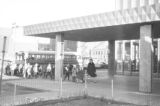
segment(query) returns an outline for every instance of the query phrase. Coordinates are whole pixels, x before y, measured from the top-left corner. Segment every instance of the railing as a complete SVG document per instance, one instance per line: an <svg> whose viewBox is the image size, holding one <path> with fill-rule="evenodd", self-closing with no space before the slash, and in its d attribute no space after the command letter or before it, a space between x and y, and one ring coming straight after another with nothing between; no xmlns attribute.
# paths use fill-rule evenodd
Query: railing
<svg viewBox="0 0 160 106"><path fill-rule="evenodd" d="M98 69L96 73L97 73L97 77L91 77L85 74L84 79L84 83L80 78L76 77L77 78L76 82L73 81L71 75L69 81L68 78L64 79L63 75L63 80L57 81L53 79L51 79L51 73L47 75L47 74L36 76L27 77L23 76L8 76L4 75L3 78L5 78L3 81L3 86L2 93L0 97L0 104L3 106L16 105L23 104L27 104L40 101L55 100L59 99L63 101L64 98L84 96L89 96L98 98L103 99L114 101L128 102L128 103L144 105L155 106L160 106L160 101L159 103L160 98L159 87L160 83L159 79L157 79L153 78L153 93L147 93L139 92L139 83L138 76L127 76L115 75L113 79L108 76L108 72L107 69ZM66 104L65 106L69 106L69 103L68 105Z"/></svg>

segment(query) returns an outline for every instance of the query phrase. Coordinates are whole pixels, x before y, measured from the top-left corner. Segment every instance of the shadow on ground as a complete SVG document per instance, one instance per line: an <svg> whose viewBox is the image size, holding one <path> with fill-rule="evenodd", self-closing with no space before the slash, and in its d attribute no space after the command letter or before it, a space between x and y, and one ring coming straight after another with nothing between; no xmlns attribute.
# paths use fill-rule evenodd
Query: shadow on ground
<svg viewBox="0 0 160 106"><path fill-rule="evenodd" d="M33 94L31 93L33 93L48 92L50 92L45 90L33 88L21 86L20 85L16 85L16 95ZM11 83L4 83L2 88L2 92L1 96L10 96L14 95L15 89L15 85Z"/></svg>
<svg viewBox="0 0 160 106"><path fill-rule="evenodd" d="M33 103L21 105L17 105L20 106L143 106L141 105L137 105L121 102L109 100L104 99L106 98L98 98L87 96L82 96L80 97L76 97L64 98L55 100L43 101Z"/></svg>

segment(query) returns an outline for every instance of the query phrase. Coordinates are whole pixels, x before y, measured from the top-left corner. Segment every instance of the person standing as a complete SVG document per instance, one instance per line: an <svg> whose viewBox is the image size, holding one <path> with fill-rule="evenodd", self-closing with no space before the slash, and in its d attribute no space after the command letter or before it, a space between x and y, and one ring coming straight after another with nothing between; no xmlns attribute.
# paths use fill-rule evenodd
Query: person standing
<svg viewBox="0 0 160 106"><path fill-rule="evenodd" d="M28 65L29 64L25 63L23 69L23 78L27 78L27 75Z"/></svg>
<svg viewBox="0 0 160 106"><path fill-rule="evenodd" d="M92 77L96 77L97 76L96 71L95 65L92 59L90 59L87 67L87 74L91 76Z"/></svg>
<svg viewBox="0 0 160 106"><path fill-rule="evenodd" d="M42 65L39 65L38 68L38 76L41 77L42 77L43 74L42 69Z"/></svg>
<svg viewBox="0 0 160 106"><path fill-rule="evenodd" d="M55 79L55 65L53 64L51 73L52 79Z"/></svg>
<svg viewBox="0 0 160 106"><path fill-rule="evenodd" d="M31 78L31 75L32 65L28 64L27 68L28 66L27 71L27 78Z"/></svg>
<svg viewBox="0 0 160 106"><path fill-rule="evenodd" d="M73 65L72 64L68 64L69 74L69 76L72 76L72 71Z"/></svg>
<svg viewBox="0 0 160 106"><path fill-rule="evenodd" d="M5 71L6 75L10 75L11 74L10 71L10 65L9 62L5 68L6 73Z"/></svg>
<svg viewBox="0 0 160 106"><path fill-rule="evenodd" d="M34 73L34 77L37 78L38 74L38 64L36 63L33 68Z"/></svg>
<svg viewBox="0 0 160 106"><path fill-rule="evenodd" d="M72 72L72 81L75 82L76 82L76 79L77 69L76 65L73 65Z"/></svg>
<svg viewBox="0 0 160 106"><path fill-rule="evenodd" d="M67 77L69 81L70 74L69 69L69 65L68 65L64 67L64 75L65 73L64 81Z"/></svg>
<svg viewBox="0 0 160 106"><path fill-rule="evenodd" d="M46 79L49 75L52 80L51 69L51 64L49 63L47 67Z"/></svg>

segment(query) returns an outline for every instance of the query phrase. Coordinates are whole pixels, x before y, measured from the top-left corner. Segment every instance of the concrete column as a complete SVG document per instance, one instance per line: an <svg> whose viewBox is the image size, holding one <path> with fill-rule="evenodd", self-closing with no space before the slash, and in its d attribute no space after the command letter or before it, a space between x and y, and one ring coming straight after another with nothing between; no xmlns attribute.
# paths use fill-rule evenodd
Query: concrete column
<svg viewBox="0 0 160 106"><path fill-rule="evenodd" d="M159 74L159 72L160 68L159 70L160 63L159 65L160 61L160 39L158 39L158 48L157 46L158 51L157 55L158 59L157 70L158 76Z"/></svg>
<svg viewBox="0 0 160 106"><path fill-rule="evenodd" d="M132 75L132 63L134 59L133 57L134 55L134 49L133 42L135 41L131 40L130 43L130 75Z"/></svg>
<svg viewBox="0 0 160 106"><path fill-rule="evenodd" d="M116 68L116 72L119 72L117 71L122 72L122 41L118 41L116 42L115 51L116 51L115 54L116 65L117 67Z"/></svg>
<svg viewBox="0 0 160 106"><path fill-rule="evenodd" d="M127 0L127 8L130 9L131 7L131 0Z"/></svg>
<svg viewBox="0 0 160 106"><path fill-rule="evenodd" d="M55 61L55 80L60 80L60 79L63 74L63 66L64 52L64 35L62 34L57 34L56 37L56 46Z"/></svg>
<svg viewBox="0 0 160 106"><path fill-rule="evenodd" d="M125 46L126 42L127 41L122 41L122 60L124 61L125 60L126 50Z"/></svg>
<svg viewBox="0 0 160 106"><path fill-rule="evenodd" d="M120 10L123 10L124 9L124 5L122 4L124 4L124 0L119 0L120 2L119 6L120 4Z"/></svg>
<svg viewBox="0 0 160 106"><path fill-rule="evenodd" d="M134 60L134 47L133 42L135 41L131 40L130 43L130 59L133 60Z"/></svg>
<svg viewBox="0 0 160 106"><path fill-rule="evenodd" d="M150 25L143 25L145 26L141 26L140 29L140 65L139 80L139 90L142 92L151 92L152 76L152 26Z"/></svg>
<svg viewBox="0 0 160 106"><path fill-rule="evenodd" d="M124 65L125 67L124 63L125 65L125 60L126 52L126 48L125 47L126 41L122 41L122 71L124 75L125 68Z"/></svg>
<svg viewBox="0 0 160 106"><path fill-rule="evenodd" d="M109 42L108 40L108 47L109 51L108 58L108 72L110 77L113 77L115 72L115 41L114 40L110 40Z"/></svg>

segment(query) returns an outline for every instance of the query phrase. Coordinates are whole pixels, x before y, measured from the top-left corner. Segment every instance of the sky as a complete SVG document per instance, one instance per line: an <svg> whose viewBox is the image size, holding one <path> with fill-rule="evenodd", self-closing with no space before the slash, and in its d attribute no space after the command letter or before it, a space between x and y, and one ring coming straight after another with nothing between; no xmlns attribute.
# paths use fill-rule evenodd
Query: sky
<svg viewBox="0 0 160 106"><path fill-rule="evenodd" d="M115 1L117 0L0 0L0 28L4 28L2 27L8 28L12 28L13 24L15 24L21 28L24 26L34 24L59 20L89 15L107 12L115 10ZM31 47L28 45L35 45L34 42L35 44L37 38L31 38L31 39L24 37L20 28L20 31L16 33L14 33L14 37L16 43L12 43L14 44L13 46L17 45L15 44L22 46L21 48ZM38 42L45 43L49 42L49 39L39 38L38 37ZM0 44L0 47L2 47L2 44Z"/></svg>
<svg viewBox="0 0 160 106"><path fill-rule="evenodd" d="M41 23L46 22L59 20L63 19L76 17L94 14L106 12L115 10L115 0L0 0L0 27L11 27L13 23L15 23L19 26L23 26L33 24Z"/></svg>

